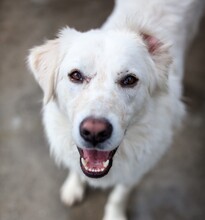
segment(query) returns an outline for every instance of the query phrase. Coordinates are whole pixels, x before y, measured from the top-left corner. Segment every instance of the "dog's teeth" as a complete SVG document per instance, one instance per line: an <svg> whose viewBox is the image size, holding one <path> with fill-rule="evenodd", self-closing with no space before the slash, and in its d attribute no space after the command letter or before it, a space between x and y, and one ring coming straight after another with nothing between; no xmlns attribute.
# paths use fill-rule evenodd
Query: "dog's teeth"
<svg viewBox="0 0 205 220"><path fill-rule="evenodd" d="M108 160L104 162L103 161L103 166L105 167L99 168L95 168L97 169L91 168L90 169L87 165L88 162L83 158L81 158L81 162L83 166L85 169L86 170L90 172L97 173L103 172L105 169L106 168L107 168L109 164L109 160Z"/></svg>
<svg viewBox="0 0 205 220"><path fill-rule="evenodd" d="M109 163L109 160L108 160L104 162L103 163L104 168L108 168L107 167Z"/></svg>
<svg viewBox="0 0 205 220"><path fill-rule="evenodd" d="M87 164L86 160L83 158L81 158L81 161L84 167L86 168L86 164Z"/></svg>

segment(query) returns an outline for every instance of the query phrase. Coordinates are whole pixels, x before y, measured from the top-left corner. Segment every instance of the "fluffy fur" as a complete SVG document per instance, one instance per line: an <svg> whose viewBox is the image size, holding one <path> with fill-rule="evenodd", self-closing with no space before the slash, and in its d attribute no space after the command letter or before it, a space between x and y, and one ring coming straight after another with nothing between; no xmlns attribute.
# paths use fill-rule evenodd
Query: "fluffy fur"
<svg viewBox="0 0 205 220"><path fill-rule="evenodd" d="M28 58L28 64L37 81L44 92L44 98L43 119L52 154L58 163L61 163L70 169L70 173L61 190L61 198L66 204L71 205L83 199L85 183L98 187L107 187L116 186L106 205L104 220L116 219L121 220L126 219L125 212L127 196L132 187L139 181L144 174L152 168L165 152L172 140L174 129L179 126L184 114L184 107L181 101L183 68L184 57L186 49L195 34L204 3L199 0L188 0L184 1L172 0L116 0L116 4L113 12L102 28L82 33L67 27L60 31L56 39L48 41L43 45L32 49ZM110 121L113 127L113 132L110 138L103 144L104 150L109 151L119 147L113 160L113 166L107 175L99 179L90 178L85 176L80 167L78 150L76 146L84 147L84 143L79 133L80 122L88 116L103 117ZM128 74L132 74L139 79L137 85L131 88L122 88L118 81ZM73 83L67 75L75 69L81 70L86 79L82 84Z"/></svg>

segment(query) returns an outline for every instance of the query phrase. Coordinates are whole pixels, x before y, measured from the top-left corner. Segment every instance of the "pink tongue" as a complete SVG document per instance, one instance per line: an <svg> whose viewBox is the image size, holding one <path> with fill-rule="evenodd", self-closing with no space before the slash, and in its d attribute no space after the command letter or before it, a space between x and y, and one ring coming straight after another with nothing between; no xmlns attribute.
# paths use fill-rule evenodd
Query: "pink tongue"
<svg viewBox="0 0 205 220"><path fill-rule="evenodd" d="M83 155L84 159L85 159L92 163L95 162L101 163L107 161L109 157L109 153L110 153L109 151L105 151L89 150L85 150L84 148L83 153Z"/></svg>

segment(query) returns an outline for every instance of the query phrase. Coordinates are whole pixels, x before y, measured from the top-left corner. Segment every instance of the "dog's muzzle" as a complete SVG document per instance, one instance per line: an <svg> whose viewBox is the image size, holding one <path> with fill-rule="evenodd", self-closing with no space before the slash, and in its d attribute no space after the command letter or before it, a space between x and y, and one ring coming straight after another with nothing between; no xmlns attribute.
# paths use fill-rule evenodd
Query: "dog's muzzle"
<svg viewBox="0 0 205 220"><path fill-rule="evenodd" d="M87 117L81 123L79 128L81 137L85 143L86 146L80 147L78 147L78 148L80 155L80 162L81 168L84 174L89 177L95 178L99 178L105 176L109 171L112 166L113 158L114 155L117 149L117 148L108 152L104 146L102 150L102 145L105 144L106 146L106 141L110 138L112 134L113 128L112 124L106 119L105 118L101 118Z"/></svg>

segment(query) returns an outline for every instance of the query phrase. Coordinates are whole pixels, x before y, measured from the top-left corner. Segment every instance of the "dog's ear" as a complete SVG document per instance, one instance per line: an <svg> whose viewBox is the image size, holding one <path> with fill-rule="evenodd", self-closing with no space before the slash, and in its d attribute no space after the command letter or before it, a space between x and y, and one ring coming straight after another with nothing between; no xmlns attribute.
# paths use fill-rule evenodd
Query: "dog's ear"
<svg viewBox="0 0 205 220"><path fill-rule="evenodd" d="M54 39L56 40L50 40L48 41L44 44L40 46L34 47L34 48L30 50L30 53L28 57L28 65L34 76L37 81L42 89L44 93L44 104L47 104L53 96L54 90L54 83L56 75L56 71L58 59L59 42L58 39Z"/></svg>
<svg viewBox="0 0 205 220"><path fill-rule="evenodd" d="M155 37L151 35L146 33L142 33L141 35L144 42L147 48L147 49L151 56L154 62L157 69L157 73L156 75L158 84L158 88L159 88L163 91L167 91L168 86L167 85L168 74L169 70L169 66L171 65L172 61L170 50L171 45L169 44L167 44L161 41Z"/></svg>

